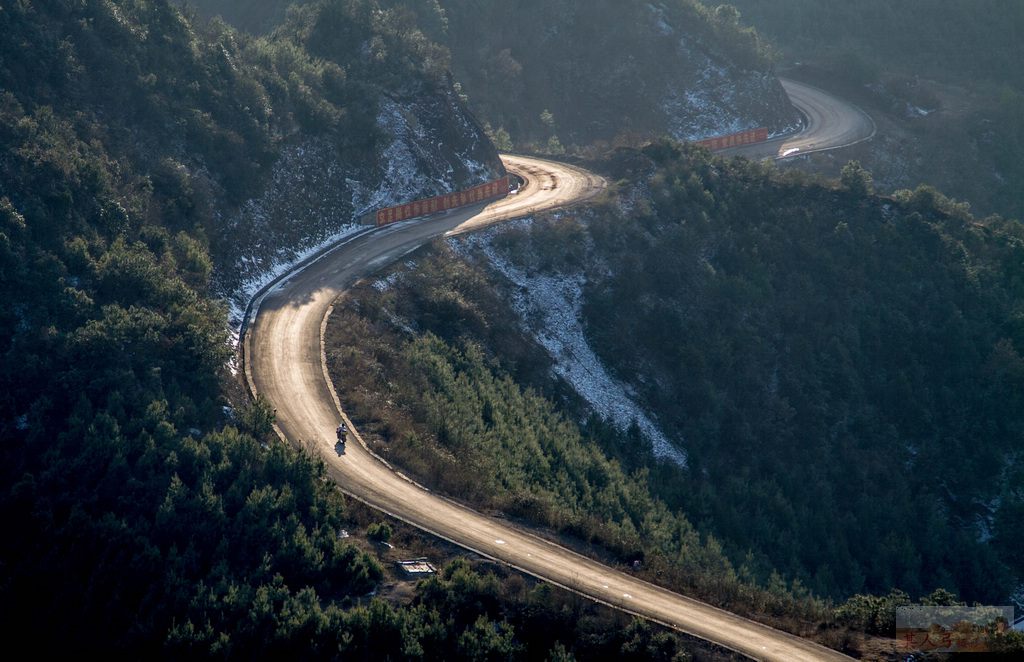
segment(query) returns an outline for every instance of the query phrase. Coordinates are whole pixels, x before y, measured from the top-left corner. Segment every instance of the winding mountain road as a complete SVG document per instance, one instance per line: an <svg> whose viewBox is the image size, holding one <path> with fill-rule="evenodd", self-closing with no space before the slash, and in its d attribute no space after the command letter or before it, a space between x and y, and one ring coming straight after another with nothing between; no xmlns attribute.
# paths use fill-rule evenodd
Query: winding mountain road
<svg viewBox="0 0 1024 662"><path fill-rule="evenodd" d="M743 155L754 160L768 158L783 159L850 146L870 139L875 135L876 127L872 119L858 107L835 97L827 92L811 85L784 78L779 78L791 101L804 118L805 128L799 133L775 138L764 143L740 146L717 152L721 156Z"/></svg>
<svg viewBox="0 0 1024 662"><path fill-rule="evenodd" d="M664 624L756 659L781 662L846 661L850 658L816 644L679 595L594 561L496 518L487 517L412 482L368 451L349 421L354 438L342 454L336 453L333 430L344 415L325 371L322 334L336 298L356 280L410 252L432 237L475 230L486 225L592 199L606 184L595 175L567 165L516 156L502 156L507 169L527 181L518 194L499 201L382 228L354 236L276 284L253 302L254 319L243 340L243 366L250 391L263 395L277 410L277 431L283 439L317 450L326 461L328 474L348 494L395 517L452 542L593 599ZM802 145L821 145L826 136L845 135L843 128L828 124L857 113L838 99L826 99L820 107L800 107L809 120ZM781 140L776 151L791 143Z"/></svg>

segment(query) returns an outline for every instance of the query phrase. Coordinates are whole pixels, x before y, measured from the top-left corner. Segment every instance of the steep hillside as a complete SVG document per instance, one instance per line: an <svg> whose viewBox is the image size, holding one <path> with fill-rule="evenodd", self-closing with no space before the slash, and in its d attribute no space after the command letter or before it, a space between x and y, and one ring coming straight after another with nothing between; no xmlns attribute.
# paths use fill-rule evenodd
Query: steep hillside
<svg viewBox="0 0 1024 662"><path fill-rule="evenodd" d="M452 66L473 108L495 128L505 127L514 143L533 143L545 151L554 135L562 145L587 145L597 141L668 135L680 140L697 139L765 125L774 135L795 127L797 119L772 71L771 56L752 31L741 31L729 11L712 12L693 0L661 2L584 2L577 0L550 2L470 2L458 0L419 1L421 16L441 9L438 39L452 50Z"/></svg>
<svg viewBox="0 0 1024 662"><path fill-rule="evenodd" d="M428 197L482 183L505 173L495 150L472 115L463 109L446 70L446 52L429 42L398 13L378 11L365 3L339 1L312 5L291 13L289 20L269 41L235 35L249 57L270 69L272 78L264 84L267 91L290 86L288 67L297 67L323 88L300 86L295 95L310 96L312 127L291 125L279 126L278 159L269 168L258 192L225 211L211 239L213 253L224 266L219 282L223 293L243 293L234 302L241 303L275 266L292 261L299 252L318 245L337 233L351 231L354 220L378 207Z"/></svg>
<svg viewBox="0 0 1024 662"><path fill-rule="evenodd" d="M480 364L507 371L523 384L545 392L584 425L584 436L638 474L636 490L650 492L669 512L719 540L740 573L783 591L790 580L794 591L842 599L864 591L884 594L895 588L919 597L941 586L971 600L1005 602L1019 584L1024 440L1021 436L1021 253L1024 240L1020 224L994 219L979 225L965 209L926 187L885 198L871 194L869 177L855 164L844 169L841 181L817 180L751 163L709 159L706 153L659 142L639 153L622 151L603 165L610 179L628 182L592 211L560 214L451 243L471 265L444 267L452 276L402 274L379 284L383 296L362 295L353 308L374 325L373 345L391 331L401 337L430 331L454 349L438 350L455 374L449 386L430 365L426 386L411 388L430 404L380 404L404 388L391 384L384 397L359 390L352 403L378 417L388 451L428 477L447 456L456 468L492 461L513 476L517 453L475 449L500 433L499 421L521 420L479 395L457 401L483 403L481 440L440 432L428 414L476 379ZM381 361L391 382L416 366L427 350L413 342L404 368L399 344L339 354L365 387ZM538 477L532 502L488 485L477 488L508 512L553 519L549 479ZM639 534L645 550L672 549L671 536L649 520ZM458 469L434 475L451 489L462 489ZM510 302L519 320L493 316L501 298ZM663 462L666 442L676 444L685 461ZM633 412L604 397L613 390L634 406ZM474 416L469 404L450 416ZM525 333L543 349L525 347ZM588 524L572 524L595 538ZM569 460L546 457L550 467Z"/></svg>
<svg viewBox="0 0 1024 662"><path fill-rule="evenodd" d="M94 2L22 2L0 5L0 405L0 583L0 613L9 655L28 658L44 641L55 656L192 659L369 658L413 659L426 648L442 659L467 659L470 650L522 652L497 608L454 608L443 601L482 593L437 583L426 607L400 609L359 597L375 590L385 573L377 557L353 545L344 527L367 526L349 513L317 461L282 444L273 433L270 407L240 399L226 369L231 355L224 306L210 295L231 283L235 255L256 255L256 243L274 241L275 260L283 260L305 235L324 236L351 221L366 195L391 200L475 181L500 165L425 49L361 4L329 2L298 18L294 35L272 41L248 39L219 24L207 25L165 0ZM330 168L363 175L370 184L348 187L342 212L322 221L316 215L317 181L269 212L290 214L273 222L306 227L282 241L270 223L238 249L250 210L276 182L331 177ZM355 59L320 34L345 12ZM396 150L409 156L400 176L382 177ZM443 138L452 150L417 151ZM440 621L430 642L415 638ZM370 623L390 622L384 638ZM482 581L463 567L460 581Z"/></svg>
<svg viewBox="0 0 1024 662"><path fill-rule="evenodd" d="M861 106L874 117L879 129L875 140L858 146L836 160L827 156L792 161L795 165L836 176L848 158L858 159L887 191L927 183L962 201L969 201L978 216L998 214L1008 218L1024 218L1024 162L1019 157L1024 147L1024 42L1019 37L1024 20L1024 4L1010 0L980 0L968 3L951 0L907 0L896 3L880 0L864 0L854 3L837 0L735 0L745 24L754 26L783 53L789 76L820 85Z"/></svg>
<svg viewBox="0 0 1024 662"><path fill-rule="evenodd" d="M397 12L409 14L430 38L451 51L451 67L471 108L490 125L501 147L559 152L564 146L582 146L619 139L628 143L664 134L680 140L698 139L765 125L775 135L796 128L798 120L773 72L773 55L751 30L740 29L736 15L727 8L711 11L695 0L669 0L665 2L585 2L578 0L504 2L456 0L390 0ZM255 10L219 0L198 0L202 10L253 29L266 29L267 21L255 17L273 15L272 0L256 4Z"/></svg>
<svg viewBox="0 0 1024 662"><path fill-rule="evenodd" d="M255 39L220 24L187 23L160 2L152 8L131 2L89 4L67 13L32 4L0 13L5 35L0 83L30 114L45 104L59 117L98 127L104 148L138 176L148 178L157 196L176 201L165 223L177 230L202 229L214 257L216 290L222 295L235 295L296 254L337 234L374 207L464 188L498 176L504 169L476 121L463 110L446 72L443 53L399 20L376 14L363 3L332 2L297 13L275 39ZM11 185L0 182L0 195L16 194Z"/></svg>

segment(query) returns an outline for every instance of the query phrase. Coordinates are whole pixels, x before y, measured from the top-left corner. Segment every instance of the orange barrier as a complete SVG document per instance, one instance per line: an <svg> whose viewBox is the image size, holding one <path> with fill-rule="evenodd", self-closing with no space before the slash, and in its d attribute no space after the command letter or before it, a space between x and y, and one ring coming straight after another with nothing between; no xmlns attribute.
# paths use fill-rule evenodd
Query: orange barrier
<svg viewBox="0 0 1024 662"><path fill-rule="evenodd" d="M507 196L509 192L509 176L462 191L385 208L377 210L375 226L379 227L393 223L434 213L473 204L494 198Z"/></svg>
<svg viewBox="0 0 1024 662"><path fill-rule="evenodd" d="M712 151L717 151L743 145L763 142L767 142L767 128L763 127L761 128L693 142L696 144L705 147Z"/></svg>

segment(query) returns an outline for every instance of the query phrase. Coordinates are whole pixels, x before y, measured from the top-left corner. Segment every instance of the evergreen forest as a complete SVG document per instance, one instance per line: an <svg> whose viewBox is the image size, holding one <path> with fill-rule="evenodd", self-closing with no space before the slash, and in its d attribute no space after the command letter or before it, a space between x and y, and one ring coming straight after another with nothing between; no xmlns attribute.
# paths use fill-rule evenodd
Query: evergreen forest
<svg viewBox="0 0 1024 662"><path fill-rule="evenodd" d="M584 310L587 330L602 359L637 390L664 427L686 441L689 480L661 480L697 522L707 522L741 554L775 548L770 565L821 595L837 597L898 587L915 595L941 587L982 602L1008 598L1024 571L1019 565L1021 502L1019 353L1021 346L1021 225L995 216L980 222L962 205L925 186L887 196L872 195L869 176L855 163L847 164L839 181L816 181L740 160L718 164L669 144L655 143L643 150L657 167L649 172L650 203L624 215L602 215L589 232L609 275L588 280Z"/></svg>
<svg viewBox="0 0 1024 662"><path fill-rule="evenodd" d="M591 344L666 429L685 441L687 467L658 462L638 428L605 419L551 373L551 360L521 329L494 274L443 241L397 268L393 286L355 289L332 320L329 356L344 406L378 451L434 488L548 533L641 576L844 651L889 622L895 605L1005 600L1024 577L1024 471L1021 441L1024 383L1024 226L1000 217L974 218L967 207L928 187L876 195L869 172L851 162L836 181L741 160L726 161L666 139L641 146L630 119L589 133L571 122L582 104L564 94L572 67L548 69L554 78L526 81L528 58L496 39L492 51L469 39L471 13L484 11L493 26L516 25L514 3L368 0L255 1L248 33L177 0L14 0L0 3L0 528L0 613L10 657L37 655L41 644L59 655L118 659L595 660L724 660L729 655L492 564L456 557L398 601L378 595L391 576L380 551L399 525L342 496L319 458L276 437L273 404L249 398L239 379L223 290L239 208L271 187L283 154L310 136L329 146L341 165L366 163L394 138L377 122L381 104L391 97L441 91L490 121L495 144L564 153L560 135L617 185L594 207L539 218L495 235L497 250L541 273L586 275L584 319ZM716 56L768 77L777 55L732 9L678 0L665 5ZM598 3L571 16L598 27L622 9L649 12L649 3ZM512 91L525 119L505 118L501 98ZM528 3L538 13L568 3ZM1007 656L1023 644L1007 636Z"/></svg>
<svg viewBox="0 0 1024 662"><path fill-rule="evenodd" d="M518 269L557 280L584 277L582 316L590 344L686 452L686 468L657 459L637 428L602 418L551 372L552 360L531 338L509 303L514 293L478 254L440 243L419 260L353 292L335 314L329 359L346 410L375 438L378 451L429 485L472 503L563 532L607 552L624 566L642 558L646 577L738 611L767 614L796 632L803 621L879 631L865 622L914 599L933 604L1007 601L1020 584L1024 505L1020 399L1024 369L1020 354L1024 227L996 216L979 221L962 205L925 186L884 196L873 193L869 174L852 161L836 181L746 161L712 158L704 150L660 140L639 151L623 149L592 167L619 181L604 201L585 211L561 213L493 231L487 245Z"/></svg>
<svg viewBox="0 0 1024 662"><path fill-rule="evenodd" d="M373 2L330 0L292 16L288 28L273 38L252 37L168 0L22 1L0 5L0 528L0 612L9 657L29 657L43 645L54 655L114 659L388 659L397 660L572 659L572 649L620 659L686 659L677 637L645 624L587 615L559 593L456 563L402 605L371 599L386 573L377 557L352 542L344 531L366 527L324 475L321 460L283 444L273 432L273 409L264 402L248 402L234 378L225 307L212 296L218 256L210 247L225 213L261 187L283 144L298 132L322 136L356 162L376 148L375 104L387 88L435 84L445 73L444 55L393 13L378 12Z"/></svg>

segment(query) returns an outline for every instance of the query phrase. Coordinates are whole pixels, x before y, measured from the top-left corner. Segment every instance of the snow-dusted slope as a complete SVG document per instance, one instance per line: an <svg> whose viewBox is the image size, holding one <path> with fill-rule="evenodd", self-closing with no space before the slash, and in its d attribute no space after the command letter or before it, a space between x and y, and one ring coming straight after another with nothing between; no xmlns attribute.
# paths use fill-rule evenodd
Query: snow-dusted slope
<svg viewBox="0 0 1024 662"><path fill-rule="evenodd" d="M284 146L261 195L245 202L222 223L223 232L212 240L218 258L217 282L222 294L229 299L231 324L237 328L250 297L293 265L326 246L360 230L359 218L378 208L467 188L493 179L504 173L495 151L475 121L462 110L451 87L439 91L380 97L376 126L382 135L377 152L369 159L350 160L328 137L297 135Z"/></svg>
<svg viewBox="0 0 1024 662"><path fill-rule="evenodd" d="M450 240L453 249L467 259L475 260L486 259L492 267L502 274L509 285L503 288L525 327L551 356L556 374L565 379L584 400L602 417L610 417L623 432L635 421L643 434L652 442L655 454L685 466L686 456L680 445L669 440L637 404L630 387L609 374L587 341L581 321L582 292L586 277L581 272L549 274L529 271L515 264L500 251L495 249L494 237L516 225L507 225L480 233ZM520 226L532 224L532 218L516 222Z"/></svg>
<svg viewBox="0 0 1024 662"><path fill-rule="evenodd" d="M648 8L660 39L672 44L666 51L672 55L672 65L668 74L652 77L659 82L653 94L659 99L668 135L677 140L697 140L767 126L771 137L799 130L799 120L776 76L768 73L745 69L732 62L713 46L691 36L683 26L674 24L664 5L650 4Z"/></svg>

